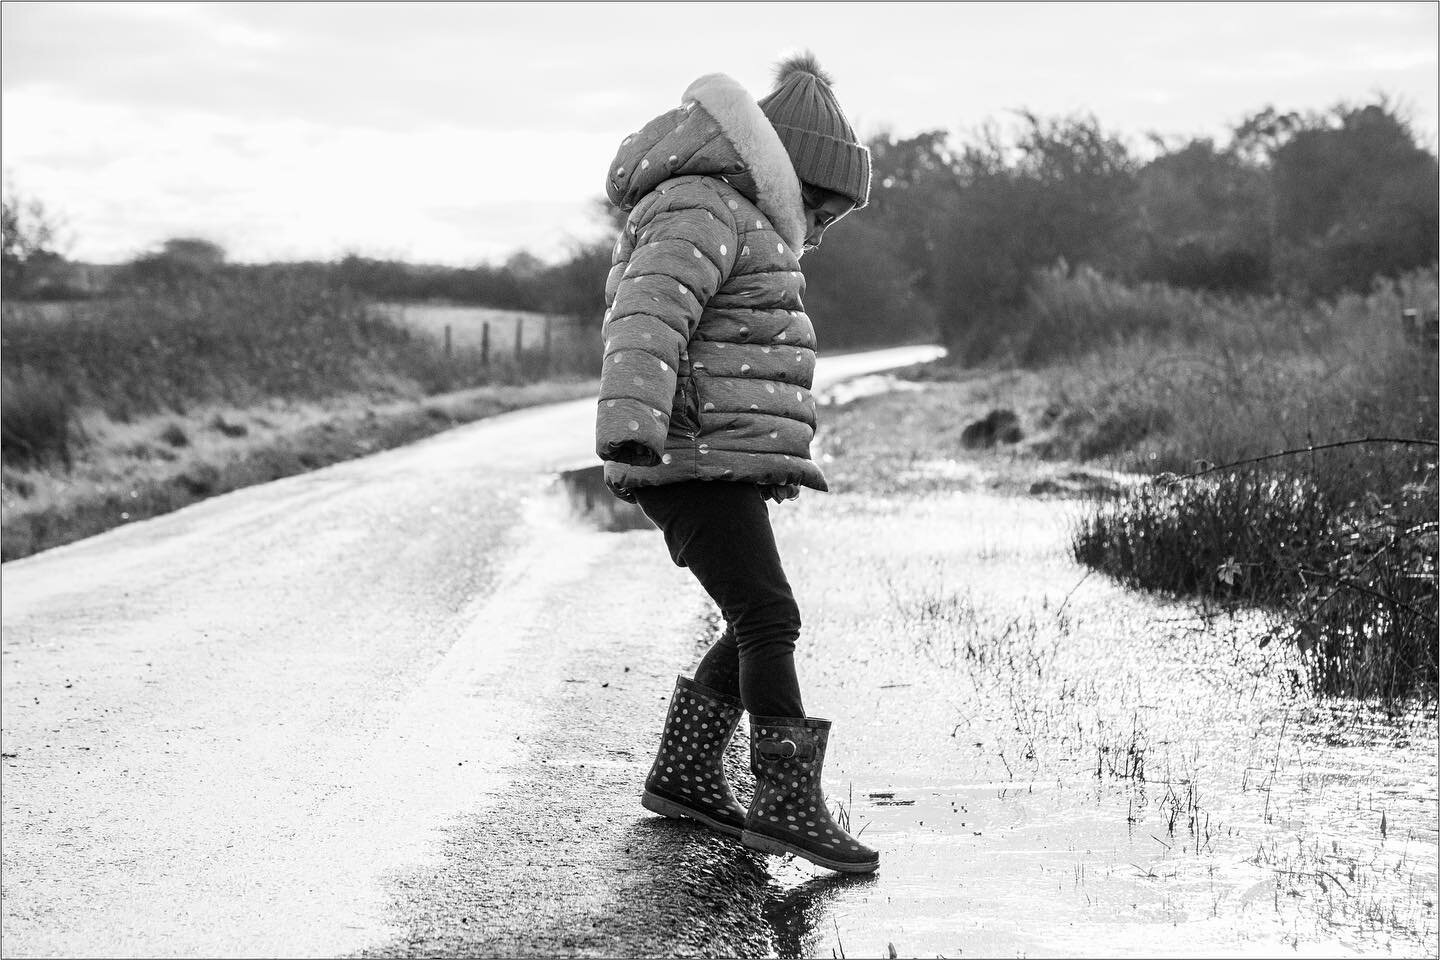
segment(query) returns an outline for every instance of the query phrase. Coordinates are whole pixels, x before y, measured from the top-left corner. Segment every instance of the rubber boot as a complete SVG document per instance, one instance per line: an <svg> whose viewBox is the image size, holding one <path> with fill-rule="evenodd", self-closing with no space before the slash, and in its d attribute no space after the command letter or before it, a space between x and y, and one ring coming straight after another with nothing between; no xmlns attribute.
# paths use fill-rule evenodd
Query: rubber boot
<svg viewBox="0 0 1440 960"><path fill-rule="evenodd" d="M744 827L745 809L735 798L723 770L724 753L743 710L741 702L680 675L676 681L657 755L646 781L641 803L646 809L667 817L692 818L723 834L738 839Z"/></svg>
<svg viewBox="0 0 1440 960"><path fill-rule="evenodd" d="M792 854L829 869L849 873L868 873L879 869L879 852L860 843L829 815L820 785L831 721L815 718L751 717L751 768L756 780L756 790L746 816L742 842L747 847L773 854Z"/></svg>

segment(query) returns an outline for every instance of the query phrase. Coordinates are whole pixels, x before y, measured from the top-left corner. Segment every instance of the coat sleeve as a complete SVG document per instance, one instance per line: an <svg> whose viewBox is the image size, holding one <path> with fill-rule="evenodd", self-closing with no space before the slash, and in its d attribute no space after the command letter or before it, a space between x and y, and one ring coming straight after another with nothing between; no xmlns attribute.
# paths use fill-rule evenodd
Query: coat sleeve
<svg viewBox="0 0 1440 960"><path fill-rule="evenodd" d="M726 280L735 263L737 230L733 216L714 189L695 183L673 187L637 209L626 229L632 232L635 247L618 283L603 329L604 356L596 424L596 453L601 459L642 466L662 463L681 357L696 328L704 306Z"/></svg>

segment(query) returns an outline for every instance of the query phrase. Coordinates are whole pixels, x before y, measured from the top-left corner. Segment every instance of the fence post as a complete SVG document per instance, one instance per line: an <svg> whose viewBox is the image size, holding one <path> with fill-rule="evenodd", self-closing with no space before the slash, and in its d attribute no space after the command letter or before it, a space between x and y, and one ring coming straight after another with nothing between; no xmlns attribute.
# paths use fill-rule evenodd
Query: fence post
<svg viewBox="0 0 1440 960"><path fill-rule="evenodd" d="M545 371L547 375L552 372L551 362L552 332L551 326L552 318L547 315L544 322L544 357Z"/></svg>
<svg viewBox="0 0 1440 960"><path fill-rule="evenodd" d="M514 351L517 364L520 359L522 349L524 317L520 317L516 319L515 339L515 347Z"/></svg>
<svg viewBox="0 0 1440 960"><path fill-rule="evenodd" d="M481 359L482 365L488 367L489 357L490 338L488 321L483 321L482 326L481 351Z"/></svg>
<svg viewBox="0 0 1440 960"><path fill-rule="evenodd" d="M444 328L444 349L447 360L452 358L452 329L450 324L446 324Z"/></svg>
<svg viewBox="0 0 1440 960"><path fill-rule="evenodd" d="M1406 341L1415 346L1435 351L1440 345L1440 318L1436 311L1428 309L1405 308L1401 310L1402 328Z"/></svg>

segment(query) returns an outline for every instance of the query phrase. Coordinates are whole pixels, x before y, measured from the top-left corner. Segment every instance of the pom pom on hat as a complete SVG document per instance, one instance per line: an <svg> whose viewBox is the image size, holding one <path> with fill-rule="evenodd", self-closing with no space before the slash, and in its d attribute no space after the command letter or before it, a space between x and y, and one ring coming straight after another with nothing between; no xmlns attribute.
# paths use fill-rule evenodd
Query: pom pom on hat
<svg viewBox="0 0 1440 960"><path fill-rule="evenodd" d="M819 66L818 61L813 52L807 50L787 57L776 64L774 70L774 82L777 89L787 81L792 73L807 73L825 85L834 87L833 77Z"/></svg>
<svg viewBox="0 0 1440 960"><path fill-rule="evenodd" d="M798 177L801 181L847 196L861 208L868 202L871 174L870 154L867 148L859 142L831 90L833 79L819 65L813 53L807 51L784 58L775 67L775 89L758 103L772 124L790 156Z"/></svg>

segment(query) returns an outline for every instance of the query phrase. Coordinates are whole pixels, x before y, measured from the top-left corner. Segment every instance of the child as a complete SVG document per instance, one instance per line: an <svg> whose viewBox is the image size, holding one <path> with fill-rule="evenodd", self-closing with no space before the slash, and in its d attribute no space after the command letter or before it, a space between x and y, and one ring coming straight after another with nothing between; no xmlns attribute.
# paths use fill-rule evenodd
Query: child
<svg viewBox="0 0 1440 960"><path fill-rule="evenodd" d="M642 803L655 813L693 818L762 852L792 853L833 870L861 873L877 870L879 853L861 844L828 815L820 781L830 723L805 714L792 658L801 620L778 555L765 504L797 498L801 485L825 492L825 478L808 456L817 412L810 392L817 340L801 301L800 254L819 245L826 228L869 200L870 160L831 92L829 79L808 53L780 63L775 90L757 104L739 84L721 73L700 77L686 90L681 104L624 139L606 180L609 199L631 214L615 249L607 285L603 372L595 435L608 486L618 497L638 504L661 530L674 563L688 567L719 606L728 627L704 658L693 681L679 676ZM722 772L722 756L743 708L751 713L751 763L757 789L748 811L737 802Z"/></svg>

